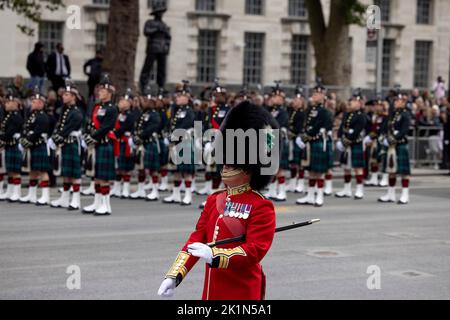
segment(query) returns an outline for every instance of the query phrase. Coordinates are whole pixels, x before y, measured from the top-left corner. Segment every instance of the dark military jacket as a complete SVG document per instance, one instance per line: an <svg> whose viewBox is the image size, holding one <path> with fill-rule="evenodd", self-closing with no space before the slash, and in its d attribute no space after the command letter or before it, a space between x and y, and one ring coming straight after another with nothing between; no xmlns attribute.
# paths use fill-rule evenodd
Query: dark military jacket
<svg viewBox="0 0 450 320"><path fill-rule="evenodd" d="M114 130L118 114L117 108L113 105L111 101L110 101L95 107L92 115L93 127L91 137L98 141L104 140L111 131ZM96 118L98 122L99 126L97 128L94 118Z"/></svg>
<svg viewBox="0 0 450 320"><path fill-rule="evenodd" d="M365 114L360 110L344 114L344 117L338 132L338 138L343 140L344 145L348 145L362 142L362 134L366 127L367 122L367 118Z"/></svg>
<svg viewBox="0 0 450 320"><path fill-rule="evenodd" d="M311 106L305 111L304 125L302 129L302 138L305 142L309 141L313 141L322 138L321 134L321 130L327 132L332 121L331 113L321 104L315 106Z"/></svg>
<svg viewBox="0 0 450 320"><path fill-rule="evenodd" d="M161 126L161 116L160 112L154 109L147 109L149 110L144 110L138 119L136 123L134 135L135 139L135 142L139 143L141 142L146 143L150 141L155 133L159 134Z"/></svg>
<svg viewBox="0 0 450 320"><path fill-rule="evenodd" d="M387 131L388 141L390 145L395 144L404 144L408 143L407 137L409 130L411 122L411 115L406 108L402 108L394 111L390 116L387 125Z"/></svg>
<svg viewBox="0 0 450 320"><path fill-rule="evenodd" d="M292 109L290 110L289 119L289 133L291 137L292 138L296 137L300 135L302 131L304 123L305 112L302 110L298 110Z"/></svg>
<svg viewBox="0 0 450 320"><path fill-rule="evenodd" d="M118 139L121 139L127 136L130 137L134 129L135 123L135 113L130 110L128 110L123 112L119 113L114 130L113 131L115 135Z"/></svg>
<svg viewBox="0 0 450 320"><path fill-rule="evenodd" d="M0 123L0 145L4 144L8 145L12 145L16 144L14 137L17 133L22 133L23 119L19 111L12 111L10 112L5 112L3 118Z"/></svg>
<svg viewBox="0 0 450 320"><path fill-rule="evenodd" d="M46 136L49 132L49 117L43 109L38 111L32 111L23 128L22 139L24 139L28 142L32 144L32 146L37 146L46 143Z"/></svg>
<svg viewBox="0 0 450 320"><path fill-rule="evenodd" d="M65 142L68 143L72 143L68 140L72 132L80 131L82 127L83 123L83 114L79 107L75 104L73 105L66 105L64 106L60 117L57 123L53 133L52 137L55 143L59 145Z"/></svg>
<svg viewBox="0 0 450 320"><path fill-rule="evenodd" d="M285 106L272 106L268 108L268 110L272 115L277 122L280 128L286 128L286 130L289 126L289 115L287 110Z"/></svg>
<svg viewBox="0 0 450 320"><path fill-rule="evenodd" d="M182 106L173 105L172 109L170 123L170 133L177 129L183 129L188 130L194 127L195 113L191 106L188 105Z"/></svg>
<svg viewBox="0 0 450 320"><path fill-rule="evenodd" d="M219 104L219 105L208 108L208 113L206 121L207 123L208 129L215 128L215 129L219 129L226 116L230 110L232 108L227 104Z"/></svg>

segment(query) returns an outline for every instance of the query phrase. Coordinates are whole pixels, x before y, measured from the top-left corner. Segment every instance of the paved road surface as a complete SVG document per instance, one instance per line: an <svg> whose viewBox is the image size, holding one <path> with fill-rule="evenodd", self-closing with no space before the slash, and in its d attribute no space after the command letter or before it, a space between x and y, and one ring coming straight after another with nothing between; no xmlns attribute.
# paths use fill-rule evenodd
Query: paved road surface
<svg viewBox="0 0 450 320"><path fill-rule="evenodd" d="M293 205L297 196L291 195L287 203L278 205L278 226L315 218L322 218L321 224L278 235L271 250L263 263L268 280L267 299L450 299L450 177L416 177L412 183L412 202L409 206L381 205L375 201L383 191L379 189L369 189L365 201L344 200L329 198L325 207L318 209ZM113 200L114 213L111 217L99 218L47 208L0 203L0 299L158 299L156 292L163 277L197 220L199 213L195 206L189 208L136 201ZM177 290L176 299L197 299L201 297L204 266L199 264ZM72 264L81 267L81 290L69 291L66 286L66 268ZM377 265L381 271L381 290L367 290L367 267ZM92 200L86 197L82 202L87 203ZM197 203L204 198L196 198Z"/></svg>

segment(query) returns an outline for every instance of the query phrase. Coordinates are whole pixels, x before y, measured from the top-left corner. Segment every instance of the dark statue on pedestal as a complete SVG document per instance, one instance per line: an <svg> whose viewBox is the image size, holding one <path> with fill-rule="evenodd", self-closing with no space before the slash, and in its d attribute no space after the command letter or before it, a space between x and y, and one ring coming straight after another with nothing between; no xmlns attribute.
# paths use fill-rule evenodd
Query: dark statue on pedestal
<svg viewBox="0 0 450 320"><path fill-rule="evenodd" d="M166 2L164 1L155 0L153 3L151 15L155 18L147 21L144 28L144 35L148 38L146 57L140 78L140 86L142 93L147 85L153 68L154 62L157 61L157 83L159 87L164 87L166 79L166 61L170 50L171 40L170 29L162 20L163 15L167 10Z"/></svg>

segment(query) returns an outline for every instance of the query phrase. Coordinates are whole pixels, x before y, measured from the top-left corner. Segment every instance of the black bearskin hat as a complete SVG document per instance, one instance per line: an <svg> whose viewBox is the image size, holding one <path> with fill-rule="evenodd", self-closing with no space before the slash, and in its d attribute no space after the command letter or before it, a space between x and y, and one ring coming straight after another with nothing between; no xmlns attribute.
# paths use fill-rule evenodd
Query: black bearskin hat
<svg viewBox="0 0 450 320"><path fill-rule="evenodd" d="M279 126L273 117L265 108L257 106L248 101L244 101L230 110L220 129L223 139L223 163L248 172L252 175L250 184L253 190L261 190L269 184L273 178L273 175L261 175L261 169L270 166L270 164L266 166L262 164L259 152L260 144L260 130L265 130L264 139L264 145L267 146L265 151L268 157L273 150L279 150L281 153L281 144L279 139L280 135L273 134L274 130L279 130ZM227 158L227 138L226 129L236 130L241 128L245 133L250 129L256 130L257 136L257 143L251 144L250 138L245 140L245 159L244 163L238 163L237 148L236 143L234 143L234 159L230 162ZM256 157L256 163L252 162L249 154ZM277 148L273 149L274 144L278 144ZM276 162L281 158L279 153ZM278 169L278 162L276 166ZM277 136L278 140L275 140Z"/></svg>

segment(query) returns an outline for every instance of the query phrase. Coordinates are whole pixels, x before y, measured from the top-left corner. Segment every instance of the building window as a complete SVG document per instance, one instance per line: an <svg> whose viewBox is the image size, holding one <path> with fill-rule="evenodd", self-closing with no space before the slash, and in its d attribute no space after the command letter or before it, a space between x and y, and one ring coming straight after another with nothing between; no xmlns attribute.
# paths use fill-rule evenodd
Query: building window
<svg viewBox="0 0 450 320"><path fill-rule="evenodd" d="M306 4L306 0L289 0L288 7L288 15L292 17L307 17L307 11Z"/></svg>
<svg viewBox="0 0 450 320"><path fill-rule="evenodd" d="M243 82L246 84L262 84L263 72L264 46L264 39L265 37L264 33L245 33L244 65L243 74Z"/></svg>
<svg viewBox="0 0 450 320"><path fill-rule="evenodd" d="M96 50L103 50L106 48L108 31L108 25L102 24L97 24L96 31Z"/></svg>
<svg viewBox="0 0 450 320"><path fill-rule="evenodd" d="M197 73L197 82L206 83L213 82L216 77L217 56L218 48L218 32L209 30L200 30L198 38Z"/></svg>
<svg viewBox="0 0 450 320"><path fill-rule="evenodd" d="M394 40L388 39L384 39L383 42L382 68L382 86L385 87L391 87L392 83L391 78L393 65L394 53L394 48L395 44Z"/></svg>
<svg viewBox="0 0 450 320"><path fill-rule="evenodd" d="M264 13L264 0L246 0L245 5L245 13L249 15L263 15Z"/></svg>
<svg viewBox="0 0 450 320"><path fill-rule="evenodd" d="M212 11L212 12L216 10L216 4L215 0L196 0L196 10L199 11Z"/></svg>
<svg viewBox="0 0 450 320"><path fill-rule="evenodd" d="M431 58L431 54L432 42L426 41L416 41L415 46L415 54L414 77L414 86L420 88L427 88L429 84L429 73Z"/></svg>
<svg viewBox="0 0 450 320"><path fill-rule="evenodd" d="M308 82L307 78L308 72L308 54L309 40L307 36L299 35L293 35L291 46L291 83L296 84L306 85Z"/></svg>
<svg viewBox="0 0 450 320"><path fill-rule="evenodd" d="M59 43L63 43L63 34L64 22L43 21L39 23L39 42L43 43L45 53L48 54L55 50L56 45Z"/></svg>
<svg viewBox="0 0 450 320"><path fill-rule="evenodd" d="M431 19L432 7L431 0L417 0L417 13L416 18L417 24L431 24Z"/></svg>
<svg viewBox="0 0 450 320"><path fill-rule="evenodd" d="M110 0L93 0L93 4L100 5L109 6L110 4Z"/></svg>
<svg viewBox="0 0 450 320"><path fill-rule="evenodd" d="M381 17L381 21L384 22L389 22L390 20L391 2L391 0L375 0L373 5L377 5L380 9Z"/></svg>

